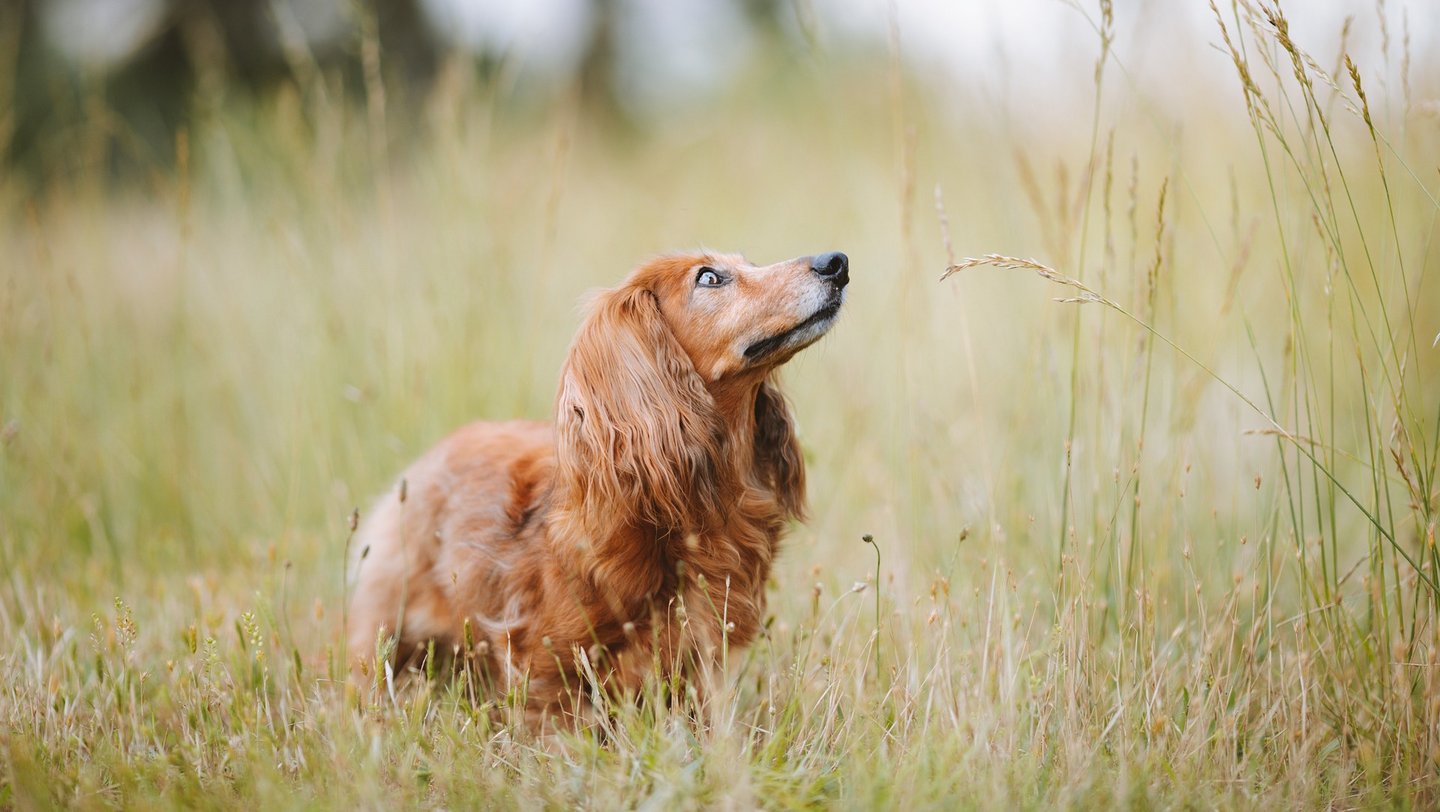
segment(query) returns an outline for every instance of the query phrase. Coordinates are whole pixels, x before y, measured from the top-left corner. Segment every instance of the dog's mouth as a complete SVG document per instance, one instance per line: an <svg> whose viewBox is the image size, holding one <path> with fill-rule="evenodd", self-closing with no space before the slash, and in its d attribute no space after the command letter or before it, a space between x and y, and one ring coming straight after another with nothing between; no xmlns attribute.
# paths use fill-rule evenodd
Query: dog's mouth
<svg viewBox="0 0 1440 812"><path fill-rule="evenodd" d="M757 341L746 348L743 353L747 361L753 362L784 349L802 349L812 343L825 333L833 323L840 309L843 299L842 295L836 294L825 304L798 324L777 335Z"/></svg>

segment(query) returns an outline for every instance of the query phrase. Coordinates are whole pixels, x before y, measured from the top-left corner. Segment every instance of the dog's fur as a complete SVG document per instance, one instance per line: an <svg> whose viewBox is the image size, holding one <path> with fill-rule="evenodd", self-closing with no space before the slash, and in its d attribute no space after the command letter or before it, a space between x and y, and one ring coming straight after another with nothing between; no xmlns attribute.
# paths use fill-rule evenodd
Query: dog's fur
<svg viewBox="0 0 1440 812"><path fill-rule="evenodd" d="M535 422L475 423L462 428L421 457L371 510L355 539L357 571L347 639L356 669L369 669L382 642L399 630L392 656L404 663L433 642L435 651L467 657L502 690L525 684L528 713L581 714L590 690L632 694L655 668L668 677L693 677L716 664L722 645L745 646L762 623L765 583L785 524L804 513L806 476L789 409L774 380L774 369L827 331L836 318L848 277L823 276L808 256L760 268L735 255L700 254L661 257L635 270L621 287L600 294L572 343L561 377L553 425Z"/></svg>

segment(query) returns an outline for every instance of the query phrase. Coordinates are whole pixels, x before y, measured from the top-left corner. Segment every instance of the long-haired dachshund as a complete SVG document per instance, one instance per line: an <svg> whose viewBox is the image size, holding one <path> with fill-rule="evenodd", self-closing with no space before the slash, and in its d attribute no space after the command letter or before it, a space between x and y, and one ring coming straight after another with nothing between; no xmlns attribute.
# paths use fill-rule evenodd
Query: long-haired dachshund
<svg viewBox="0 0 1440 812"><path fill-rule="evenodd" d="M619 288L602 292L573 340L560 380L553 425L536 422L473 423L448 436L405 471L399 485L376 504L356 536L356 584L347 633L355 666L364 671L380 652L403 664L429 648L473 662L501 690L524 688L528 714L579 714L595 689L610 695L634 694L649 673L692 680L717 665L723 646L742 647L754 638L762 622L765 583L787 522L805 511L805 472L789 409L775 382L775 369L825 334L836 321L849 279L847 256L833 252L757 267L738 255L707 254L663 256L635 270Z"/></svg>

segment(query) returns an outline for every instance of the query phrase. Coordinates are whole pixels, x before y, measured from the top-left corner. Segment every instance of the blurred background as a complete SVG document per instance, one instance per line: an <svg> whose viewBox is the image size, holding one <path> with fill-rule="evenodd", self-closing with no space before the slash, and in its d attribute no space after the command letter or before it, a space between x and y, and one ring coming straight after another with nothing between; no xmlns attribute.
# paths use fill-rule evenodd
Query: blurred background
<svg viewBox="0 0 1440 812"><path fill-rule="evenodd" d="M10 163L38 171L72 148L78 116L99 97L112 126L104 158L112 164L149 166L157 159L173 160L173 132L232 100L319 81L332 94L363 94L366 73L391 90L386 119L395 139L416 134L405 124L441 82L481 82L513 104L530 109L567 96L641 137L640 129L697 115L726 95L753 94L788 72L882 67L892 53L906 74L951 100L938 115L963 117L972 103L1025 128L1059 127L1088 116L1090 97L1065 81L1094 68L1099 7L1062 0L884 2L880 0L537 0L525 3L482 0L9 0L0 11L8 60L7 115L1 144ZM1206 2L1120 4L1113 12L1130 95L1176 121L1200 98L1227 88L1234 77L1215 67L1214 16ZM1433 76L1433 49L1440 32L1440 10L1431 3L1309 1L1292 22L1295 37L1315 53L1334 53L1344 32L1347 50L1362 64L1378 66L1384 85ZM1400 65L1401 47L1416 61Z"/></svg>
<svg viewBox="0 0 1440 812"><path fill-rule="evenodd" d="M0 385L0 543L9 577L41 616L135 589L234 608L296 574L319 619L299 632L313 649L332 638L347 522L419 452L466 419L548 416L557 372L587 290L614 283L652 253L701 246L746 252L757 263L832 249L850 253L856 284L838 330L786 370L812 466L813 521L797 531L778 577L777 613L817 582L849 584L872 573L863 532L880 538L896 607L907 607L936 575L985 583L1002 559L1044 606L1069 555L1111 602L1143 572L1176 618L1204 605L1166 597L1181 582L1218 597L1261 570L1270 578L1310 533L1336 542L1314 554L1332 583L1375 549L1364 513L1317 473L1305 489L1285 479L1304 457L1275 445L1272 425L1208 373L1213 372L1301 435L1324 431L1339 479L1376 499L1406 492L1398 473L1371 481L1398 413L1423 433L1435 429L1437 298L1423 280L1434 271L1440 8L1435 2L1305 2L1284 30L1318 77L1308 91L1297 82L1273 12L1250 3L879 0L374 0L10 0L0 7L0 337L5 375ZM1072 294L1025 271L976 269L939 283L951 263L988 252L1035 258L1111 297L1194 357L1188 360L1112 310L1050 299ZM1353 59L1384 143L1372 141L1341 51ZM1395 531L1421 545L1424 517ZM1379 326L1380 305L1405 316ZM1379 395L1377 380L1413 395Z"/></svg>

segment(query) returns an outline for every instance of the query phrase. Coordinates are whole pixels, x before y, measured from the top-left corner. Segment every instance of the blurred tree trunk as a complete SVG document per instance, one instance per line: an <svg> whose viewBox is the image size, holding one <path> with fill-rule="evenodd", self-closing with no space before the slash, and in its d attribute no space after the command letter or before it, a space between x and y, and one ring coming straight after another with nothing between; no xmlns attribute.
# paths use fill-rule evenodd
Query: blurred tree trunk
<svg viewBox="0 0 1440 812"><path fill-rule="evenodd" d="M578 86L582 108L589 117L609 125L624 127L629 123L620 98L617 59L620 35L620 0L590 0L591 22L589 35L582 47L584 52L578 62Z"/></svg>

